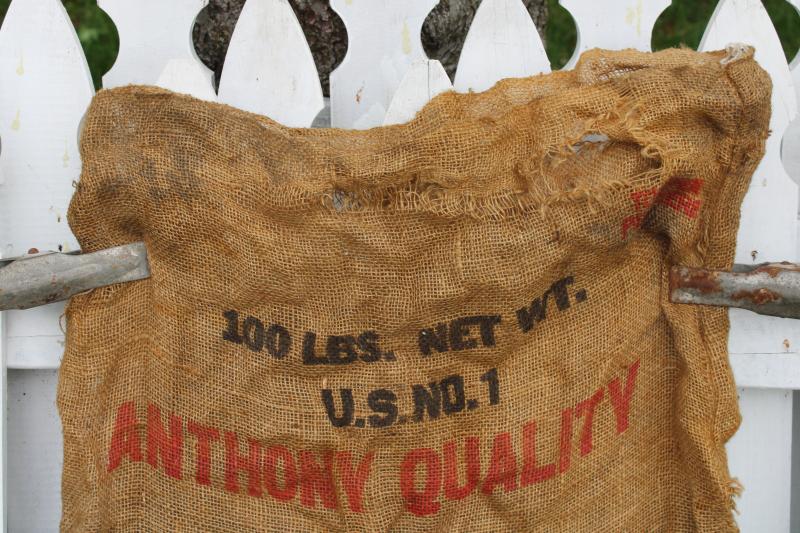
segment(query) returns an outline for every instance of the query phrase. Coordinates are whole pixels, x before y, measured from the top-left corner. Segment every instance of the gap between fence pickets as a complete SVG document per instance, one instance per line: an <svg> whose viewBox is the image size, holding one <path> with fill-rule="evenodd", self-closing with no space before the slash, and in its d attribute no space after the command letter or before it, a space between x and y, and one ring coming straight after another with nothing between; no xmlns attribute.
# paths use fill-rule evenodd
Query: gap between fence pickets
<svg viewBox="0 0 800 533"><path fill-rule="evenodd" d="M7 426L7 372L6 349L5 342L6 338L5 331L5 313L0 311L0 532L6 533L7 517L7 448L7 438L6 434Z"/></svg>

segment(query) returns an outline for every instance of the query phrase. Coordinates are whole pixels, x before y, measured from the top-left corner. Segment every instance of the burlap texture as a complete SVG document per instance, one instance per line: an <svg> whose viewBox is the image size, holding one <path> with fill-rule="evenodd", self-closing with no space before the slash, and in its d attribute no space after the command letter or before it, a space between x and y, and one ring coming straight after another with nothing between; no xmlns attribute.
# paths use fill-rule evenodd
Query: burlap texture
<svg viewBox="0 0 800 533"><path fill-rule="evenodd" d="M65 436L62 531L718 531L735 529L732 513L736 482L729 477L724 446L739 424L736 394L727 357L726 310L668 303L669 265L731 267L742 198L763 151L770 117L770 78L744 49L736 57L674 49L655 53L588 51L573 71L502 82L485 94L441 94L408 124L364 131L289 129L263 117L153 88L131 87L99 92L89 110L81 143L83 172L68 216L84 252L142 240L148 245L151 279L102 289L74 298L67 310L68 330L57 398Z"/></svg>

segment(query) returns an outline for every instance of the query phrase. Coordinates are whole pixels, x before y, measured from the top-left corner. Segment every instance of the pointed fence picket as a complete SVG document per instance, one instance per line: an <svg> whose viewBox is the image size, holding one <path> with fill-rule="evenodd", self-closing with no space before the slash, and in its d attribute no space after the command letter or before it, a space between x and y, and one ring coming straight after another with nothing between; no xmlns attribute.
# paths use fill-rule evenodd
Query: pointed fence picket
<svg viewBox="0 0 800 533"><path fill-rule="evenodd" d="M700 44L700 50L718 49L731 42L757 43L756 58L773 78L771 136L767 142L767 152L754 175L743 205L735 261L746 264L797 258L797 233L798 187L785 171L781 159L781 146L784 133L797 112L797 101L790 71L776 32L762 3L757 0L723 0L718 4ZM749 491L738 504L742 513L741 526L754 530L788 530L790 513L791 468L765 468L761 461L752 461L753 451L768 452L772 461L791 464L792 396L784 390L740 389L743 415L752 415L743 420L744 427L728 445L729 453L738 468L735 473L746 487L770 487L769 491ZM730 310L729 350L739 385L759 379L789 362L795 371L776 376L788 388L798 387L797 365L800 330L796 321L758 316L739 310ZM769 519L759 515L766 506L773 509Z"/></svg>
<svg viewBox="0 0 800 533"><path fill-rule="evenodd" d="M31 248L70 251L78 247L66 223L66 210L73 191L73 181L79 177L80 165L77 142L77 126L94 93L91 77L78 38L59 0L30 0L11 4L0 34L0 95L0 133L4 182L0 196L1 252L6 257L24 254ZM63 345L58 320L64 304L55 304L29 313L7 312L6 346L10 365L56 368Z"/></svg>
<svg viewBox="0 0 800 533"><path fill-rule="evenodd" d="M560 0L560 4L571 14L576 24L577 34L576 50L565 68L571 68L582 53L592 48L618 49L631 48L647 51L651 49L652 30L660 14L671 4L671 0L599 0L595 1L575 0Z"/></svg>
<svg viewBox="0 0 800 533"><path fill-rule="evenodd" d="M247 0L237 24L226 57L219 89L219 101L249 111L265 115L288 126L309 127L324 106L323 94L314 60L306 42L301 26L287 0Z"/></svg>
<svg viewBox="0 0 800 533"><path fill-rule="evenodd" d="M184 66L194 65L194 76L203 79L210 87L212 83L212 73L199 59L193 46L192 31L197 15L207 4L209 0L138 0L134 2L127 0L98 0L98 6L110 16L118 31L120 44L118 56L113 66L103 77L103 87L108 88L134 84L155 84L170 63L176 61Z"/></svg>
<svg viewBox="0 0 800 533"><path fill-rule="evenodd" d="M66 223L66 210L80 171L80 160L77 143L77 127L94 93L91 77L78 39L60 0L27 0L11 4L0 32L0 132L3 153L0 159L4 180L0 189L0 254L7 257L24 254L33 247L42 250L74 250L78 246ZM49 526L60 509L58 472L62 461L60 425L53 405L38 405L24 414L12 410L8 418L10 430L3 424L8 440L3 442L3 450L11 459L2 467L3 481L36 478L18 490L14 483L9 484L13 491L3 494L19 520L37 522L38 502L48 506ZM57 375L56 369L63 349L63 336L59 321L64 304L54 304L29 311L4 312L0 342L6 363L13 367L38 369L17 374L14 388L34 391L43 398L56 389ZM8 393L4 378L2 382L3 404ZM37 426L46 421L48 426Z"/></svg>
<svg viewBox="0 0 800 533"><path fill-rule="evenodd" d="M783 137L782 155L784 166L792 178L800 185L800 119L796 119L792 121ZM800 102L800 52L797 52L790 62L790 68L797 101ZM788 0L790 4L794 6L800 16L800 0ZM800 230L798 230L798 252L800 255Z"/></svg>
<svg viewBox="0 0 800 533"><path fill-rule="evenodd" d="M331 122L333 127L362 129L382 125L387 109L409 66L415 61L426 59L421 42L421 30L424 20L436 4L438 0L404 0L400 1L384 0L331 0L331 5L346 25L349 43L347 53L341 64L330 76L331 112Z"/></svg>
<svg viewBox="0 0 800 533"><path fill-rule="evenodd" d="M398 88L387 111L383 125L401 124L412 119L421 108L434 97L439 94L454 89L452 84L440 62L436 60L423 60L412 63Z"/></svg>
<svg viewBox="0 0 800 533"><path fill-rule="evenodd" d="M30 249L72 249L77 245L65 223L66 208L80 170L77 143L78 124L93 94L88 68L74 30L59 0L13 0L0 32L0 256L20 255ZM453 84L437 60L427 58L420 43L421 25L437 2L433 0L331 0L349 32L349 49L343 62L331 75L331 121L337 127L364 128L407 121L434 96L446 90L481 91L503 78L550 72L549 63L537 31L520 0L484 0L478 9L463 49ZM152 84L264 114L290 126L309 126L323 107L322 93L311 53L287 0L248 0L239 19L226 58L218 95L214 91L211 72L199 61L191 43L192 24L208 0L99 0L99 5L116 24L121 39L118 60L102 80L107 88L133 83ZM0 315L0 402L9 394L9 412L0 428L10 461L0 464L6 502L0 509L0 519L14 531L49 531L57 528L60 510L61 435L54 403L56 370L64 344L59 319L63 305ZM731 470L745 485L738 519L743 531L789 531L792 402L791 389L800 389L800 329L795 322L731 311L730 353L741 396L743 426L729 446ZM798 187L782 167L781 156L795 181L800 175L800 139L800 121L795 121L800 60L787 64L769 18L758 0L721 0L707 27L701 49L716 49L734 41L756 45L758 61L771 73L775 86L773 120L767 155L756 173L744 206L736 261L798 260ZM653 25L670 0L560 0L575 20L578 34L577 54L592 47L649 49ZM6 389L5 362L10 370ZM789 1L800 11L800 0Z"/></svg>
<svg viewBox="0 0 800 533"><path fill-rule="evenodd" d="M518 0L484 0L479 6L467 35L459 61L454 83L455 89L460 92L481 91L488 89L500 79L512 77L521 77L550 72L550 63L537 30L523 3Z"/></svg>

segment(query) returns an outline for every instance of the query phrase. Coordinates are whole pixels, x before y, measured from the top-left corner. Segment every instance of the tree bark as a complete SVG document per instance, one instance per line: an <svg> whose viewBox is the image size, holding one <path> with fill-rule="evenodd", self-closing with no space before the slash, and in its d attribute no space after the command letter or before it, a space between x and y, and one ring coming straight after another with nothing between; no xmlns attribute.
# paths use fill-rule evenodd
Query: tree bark
<svg viewBox="0 0 800 533"><path fill-rule="evenodd" d="M329 94L329 74L341 61L346 53L348 42L344 24L331 8L328 0L290 0L313 54L325 95ZM462 46L480 0L441 0L425 21L422 33L422 43L428 57L441 61L445 70L453 78ZM220 78L225 55L234 27L246 0L210 0L208 7L201 12L194 30L194 43L201 60L216 72L216 81ZM548 14L547 0L523 0L542 37Z"/></svg>

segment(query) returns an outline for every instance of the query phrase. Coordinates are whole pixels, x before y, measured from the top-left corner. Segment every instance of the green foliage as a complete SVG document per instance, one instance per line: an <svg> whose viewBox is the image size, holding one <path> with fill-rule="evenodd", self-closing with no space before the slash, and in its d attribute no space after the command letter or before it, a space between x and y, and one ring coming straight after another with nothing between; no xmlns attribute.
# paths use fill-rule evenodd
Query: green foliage
<svg viewBox="0 0 800 533"><path fill-rule="evenodd" d="M548 4L549 16L545 32L546 51L551 63L553 70L560 69L568 62L572 55L576 46L577 38L576 26L572 17L567 10L562 7L557 0L547 0Z"/></svg>
<svg viewBox="0 0 800 533"><path fill-rule="evenodd" d="M794 57L800 47L800 17L794 7L784 0L763 0L765 6L776 28L782 44L787 60L791 61Z"/></svg>
<svg viewBox="0 0 800 533"><path fill-rule="evenodd" d="M96 88L100 88L102 75L110 69L116 59L119 47L119 38L116 28L108 15L97 7L96 0L64 0L64 4L75 27L80 41L86 54L93 80Z"/></svg>
<svg viewBox="0 0 800 533"><path fill-rule="evenodd" d="M699 46L704 30L710 19L717 4L717 0L685 0L675 2L660 16L654 28L652 42L653 50L659 50L672 47L685 46L695 49Z"/></svg>
<svg viewBox="0 0 800 533"><path fill-rule="evenodd" d="M95 85L99 88L102 75L110 69L116 58L119 46L119 38L115 27L109 17L97 7L96 0L63 0L85 52ZM696 48L699 44L704 31L718 0L673 0L672 4L660 17L655 27L652 42L653 50L683 45ZM547 53L555 70L564 66L574 51L577 36L573 19L566 10L559 5L558 0L547 0L550 12L550 18L545 32ZM800 46L800 17L792 6L784 0L762 0L778 31L784 51L788 59L792 59ZM0 18L4 17L11 0L0 0ZM604 0L594 0L599 4Z"/></svg>

